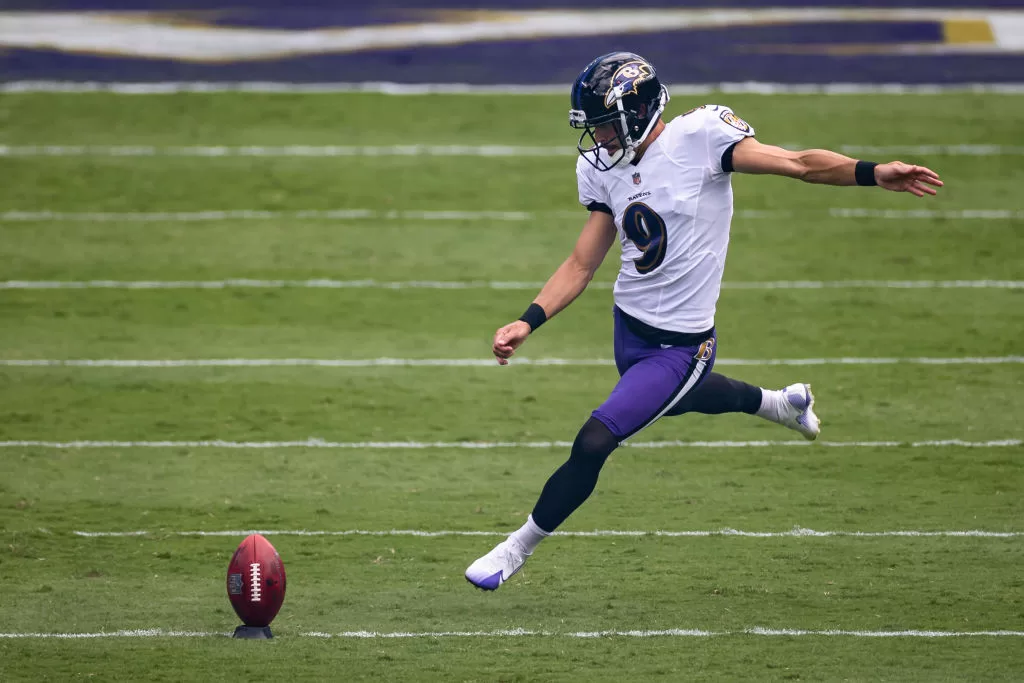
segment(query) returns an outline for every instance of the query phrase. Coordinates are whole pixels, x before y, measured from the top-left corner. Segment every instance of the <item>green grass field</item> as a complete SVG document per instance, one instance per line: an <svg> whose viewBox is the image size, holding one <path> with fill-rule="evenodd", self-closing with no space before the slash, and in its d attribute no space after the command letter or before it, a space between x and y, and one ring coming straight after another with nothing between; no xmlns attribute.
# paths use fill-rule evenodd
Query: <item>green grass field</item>
<svg viewBox="0 0 1024 683"><path fill-rule="evenodd" d="M793 445L794 432L749 416L689 416L660 421L636 440L690 445L625 447L611 457L594 496L565 524L564 531L986 531L1007 536L562 536L546 541L520 575L491 595L475 591L461 577L466 566L526 518L546 477L566 458L568 448L528 443L569 440L617 379L608 365L288 367L97 367L12 365L25 360L376 359L488 360L492 331L519 315L571 248L586 214L577 204L572 157L249 157L115 156L0 156L0 281L207 281L233 279L464 283L462 288L0 288L0 526L0 680L236 680L240 676L303 680L606 681L671 680L1011 681L1024 679L1024 400L1024 288L849 286L767 289L758 283L804 281L1024 281L1024 218L957 218L963 210L1020 211L1024 156L898 155L933 166L948 184L937 198L921 200L863 188L817 187L765 176L734 179L738 214L718 317L720 372L772 388L812 381L824 423L821 444ZM574 145L563 97L308 95L95 95L0 95L0 145ZM769 142L804 146L1014 144L1024 138L1024 99L1012 96L725 96L673 99L673 115L708 100L731 105ZM238 623L224 592L226 565L246 529L324 532L409 530L491 533L486 535L269 535L288 569L289 592L270 643L221 638ZM593 288L525 345L524 359L598 360L611 358L611 292L619 256L615 246ZM142 445L154 441L304 442L311 438L363 447ZM834 209L935 210L933 217L844 218ZM181 211L277 211L267 217L182 220ZM897 358L890 364L776 365L769 361ZM1016 632L1012 635L867 636L828 632ZM368 218L298 217L296 211L339 209L375 212ZM422 211L525 212L440 219L400 215ZM94 212L168 213L161 219L76 217ZM110 635L73 640L20 635L61 633ZM149 532L142 536L82 536L74 532ZM958 360L943 364L899 362L922 357ZM17 221L12 212L62 213ZM977 364L962 360L1009 357L1014 362ZM466 449L460 441L514 444ZM693 441L744 442L737 446L692 445ZM80 440L123 442L74 448ZM409 637L352 637L354 631Z"/></svg>

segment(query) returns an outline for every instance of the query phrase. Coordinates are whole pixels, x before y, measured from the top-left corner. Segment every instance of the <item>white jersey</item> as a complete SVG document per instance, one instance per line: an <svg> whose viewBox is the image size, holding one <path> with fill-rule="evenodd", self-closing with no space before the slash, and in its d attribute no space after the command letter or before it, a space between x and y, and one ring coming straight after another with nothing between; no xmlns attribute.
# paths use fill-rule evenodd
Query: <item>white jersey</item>
<svg viewBox="0 0 1024 683"><path fill-rule="evenodd" d="M669 121L659 137L648 147L638 165L622 164L602 173L581 157L577 162L579 200L585 207L613 214L622 248L621 267L614 289L614 303L627 314L658 329L688 333L703 332L713 327L727 251L733 207L730 168L723 169L723 156L737 141L755 134L752 128L725 106L705 105Z"/></svg>

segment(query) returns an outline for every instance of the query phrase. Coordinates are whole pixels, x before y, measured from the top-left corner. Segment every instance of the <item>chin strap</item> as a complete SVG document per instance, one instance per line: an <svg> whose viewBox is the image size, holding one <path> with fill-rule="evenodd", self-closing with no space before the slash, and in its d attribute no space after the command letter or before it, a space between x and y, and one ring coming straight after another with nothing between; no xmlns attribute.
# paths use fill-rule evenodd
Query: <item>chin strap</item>
<svg viewBox="0 0 1024 683"><path fill-rule="evenodd" d="M609 160L614 164L620 163L620 158L623 163L630 163L635 156L635 150L631 147L626 149L619 149L613 154L608 154Z"/></svg>
<svg viewBox="0 0 1024 683"><path fill-rule="evenodd" d="M638 140L634 141L626 134L622 135L625 143L623 152L625 156L624 163L630 163L636 154L636 148L640 146L647 137L659 119L670 97L665 86L662 86L659 95L659 103L657 109L650 116L649 122L646 128L641 135ZM628 131L625 112L621 98L615 103L620 113L621 126L623 131Z"/></svg>

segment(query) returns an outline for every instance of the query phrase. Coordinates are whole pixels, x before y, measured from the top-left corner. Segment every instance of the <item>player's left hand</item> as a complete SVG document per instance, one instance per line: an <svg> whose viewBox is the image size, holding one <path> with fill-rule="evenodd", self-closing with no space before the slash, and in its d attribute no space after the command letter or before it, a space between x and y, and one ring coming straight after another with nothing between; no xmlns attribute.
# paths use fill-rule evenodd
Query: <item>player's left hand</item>
<svg viewBox="0 0 1024 683"><path fill-rule="evenodd" d="M890 191L901 192L908 192L922 198L925 194L936 195L937 190L933 188L943 187L943 183L939 178L938 174L926 167L907 164L900 161L894 161L884 164L880 164L875 167L875 178L878 186Z"/></svg>

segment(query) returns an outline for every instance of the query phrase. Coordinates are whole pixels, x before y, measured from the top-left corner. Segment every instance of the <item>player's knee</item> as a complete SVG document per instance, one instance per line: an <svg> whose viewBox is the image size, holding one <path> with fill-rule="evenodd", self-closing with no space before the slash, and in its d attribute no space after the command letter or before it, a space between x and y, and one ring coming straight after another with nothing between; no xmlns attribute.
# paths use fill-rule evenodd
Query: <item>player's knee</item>
<svg viewBox="0 0 1024 683"><path fill-rule="evenodd" d="M603 465L608 456L613 452L618 445L618 440L603 422L591 416L580 430L573 444L570 459L579 462L599 468Z"/></svg>

